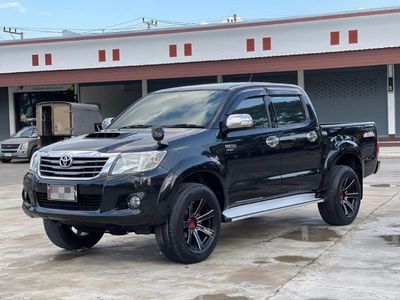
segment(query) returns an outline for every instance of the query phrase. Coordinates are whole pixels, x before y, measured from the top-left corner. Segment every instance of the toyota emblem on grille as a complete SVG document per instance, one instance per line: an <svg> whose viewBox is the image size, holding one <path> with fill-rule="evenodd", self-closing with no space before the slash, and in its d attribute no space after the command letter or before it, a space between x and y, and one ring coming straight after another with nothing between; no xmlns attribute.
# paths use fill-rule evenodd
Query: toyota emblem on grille
<svg viewBox="0 0 400 300"><path fill-rule="evenodd" d="M71 167L73 160L71 156L69 155L64 155L66 156L62 156L59 161L59 165L64 168L68 168Z"/></svg>

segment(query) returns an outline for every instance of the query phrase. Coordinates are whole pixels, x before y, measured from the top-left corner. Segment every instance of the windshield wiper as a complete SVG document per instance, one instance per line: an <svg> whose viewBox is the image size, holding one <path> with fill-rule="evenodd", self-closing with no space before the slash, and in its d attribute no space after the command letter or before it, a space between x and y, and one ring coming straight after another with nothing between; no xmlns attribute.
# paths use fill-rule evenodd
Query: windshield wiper
<svg viewBox="0 0 400 300"><path fill-rule="evenodd" d="M132 125L124 126L118 129L124 129L139 128L149 128L153 126L151 125L139 124L136 124Z"/></svg>
<svg viewBox="0 0 400 300"><path fill-rule="evenodd" d="M165 125L161 127L172 128L204 128L204 126L194 124L182 123L182 124L166 125Z"/></svg>

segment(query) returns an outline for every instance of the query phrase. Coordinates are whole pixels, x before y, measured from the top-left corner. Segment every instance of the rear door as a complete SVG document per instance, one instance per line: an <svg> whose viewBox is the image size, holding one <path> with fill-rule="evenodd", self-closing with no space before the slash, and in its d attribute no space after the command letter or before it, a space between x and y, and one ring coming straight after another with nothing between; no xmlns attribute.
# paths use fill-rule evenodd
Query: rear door
<svg viewBox="0 0 400 300"><path fill-rule="evenodd" d="M265 100L266 91L262 88L246 92L238 96L231 106L226 115L235 114L249 114L253 119L255 125L251 128L240 129L228 132L222 141L223 153L224 151L223 159L227 172L228 195L231 206L232 205L258 201L262 198L273 196L278 194L280 190L280 162L279 147L269 147L266 143L267 139L276 135L276 130L271 127L271 122Z"/></svg>
<svg viewBox="0 0 400 300"><path fill-rule="evenodd" d="M278 133L281 157L281 175L282 179L281 194L293 194L314 191L318 189L321 179L321 162L322 152L320 130L314 113L311 106L306 106L306 100L302 94L292 92L277 91L279 92L271 92L269 97L274 115L274 122L279 129Z"/></svg>

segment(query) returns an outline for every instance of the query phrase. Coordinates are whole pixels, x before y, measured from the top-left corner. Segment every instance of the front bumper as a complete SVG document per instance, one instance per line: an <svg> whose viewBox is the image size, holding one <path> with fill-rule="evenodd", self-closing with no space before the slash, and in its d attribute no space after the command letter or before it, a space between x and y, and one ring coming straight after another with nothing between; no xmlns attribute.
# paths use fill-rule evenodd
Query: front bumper
<svg viewBox="0 0 400 300"><path fill-rule="evenodd" d="M24 211L28 216L54 220L65 224L98 227L109 229L117 227L129 228L137 226L146 226L164 223L164 215L157 212L160 197L167 191L164 182L170 173L165 169L160 167L155 170L142 175L123 175L113 176L105 175L89 180L82 181L76 180L45 179L28 171L24 178L23 202L22 207ZM47 188L48 184L77 185L77 202L70 206L65 202L47 200ZM133 194L141 196L141 205L136 209L129 208L127 204L128 197ZM90 202L92 207L86 206ZM98 203L98 207L92 205Z"/></svg>
<svg viewBox="0 0 400 300"><path fill-rule="evenodd" d="M29 154L27 149L22 149L24 150L18 149L16 150L11 152L11 151L6 152L0 151L0 158L3 159L12 159L19 158L23 159L25 158L29 158Z"/></svg>

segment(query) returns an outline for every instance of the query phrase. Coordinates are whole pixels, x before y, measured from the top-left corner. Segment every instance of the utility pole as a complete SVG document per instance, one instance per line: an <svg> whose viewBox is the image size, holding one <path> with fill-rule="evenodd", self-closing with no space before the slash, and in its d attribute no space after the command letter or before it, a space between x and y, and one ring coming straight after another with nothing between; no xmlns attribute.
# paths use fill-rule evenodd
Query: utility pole
<svg viewBox="0 0 400 300"><path fill-rule="evenodd" d="M147 29L150 30L151 28L151 26L157 27L157 21L152 19L147 19L143 17L142 19L142 23L146 24L147 25Z"/></svg>
<svg viewBox="0 0 400 300"><path fill-rule="evenodd" d="M236 12L233 16L228 18L227 21L229 23L234 23L238 21L237 15Z"/></svg>
<svg viewBox="0 0 400 300"><path fill-rule="evenodd" d="M19 35L21 40L25 39L24 38L24 33L22 31L18 31L17 28L15 28L7 27L9 28L3 27L3 32L5 33L9 33L12 37L15 41L15 39L14 35Z"/></svg>

